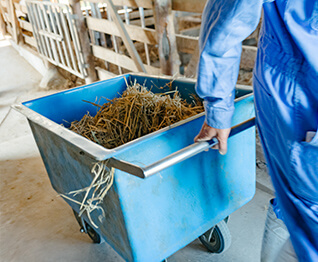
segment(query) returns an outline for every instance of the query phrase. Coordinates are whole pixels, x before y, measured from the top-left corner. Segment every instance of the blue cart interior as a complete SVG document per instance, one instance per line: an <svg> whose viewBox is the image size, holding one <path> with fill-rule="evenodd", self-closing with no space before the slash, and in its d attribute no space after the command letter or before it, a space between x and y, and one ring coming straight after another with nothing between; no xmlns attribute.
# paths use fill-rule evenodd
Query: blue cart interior
<svg viewBox="0 0 318 262"><path fill-rule="evenodd" d="M222 156L215 149L200 153L186 160L165 169L145 179L115 168L114 183L101 205L106 214L105 218L100 219L101 213L97 210L92 213L92 218L98 227L95 231L127 261L161 261L188 244L252 199L255 192L255 127L251 127L230 138L226 155ZM87 187L93 179L91 168L96 162L113 158L140 166L147 166L193 143L193 139L200 129L204 120L204 113L165 128L113 149L107 149L67 129L68 123L81 119L88 111L93 116L97 111L96 107L81 100L104 103L109 99L119 96L126 88L125 77L128 82L136 81L155 92L166 92L177 88L183 98L191 102L196 82L177 78L171 84L171 79L163 77L153 77L136 74L128 74L26 102L14 107L27 117L53 187L59 193L65 194L71 191ZM237 125L255 116L252 91L237 88L236 93L235 112L232 124ZM71 201L66 200L75 212L79 212L79 206ZM84 195L78 195L76 199L80 202ZM84 212L83 219L88 221Z"/></svg>

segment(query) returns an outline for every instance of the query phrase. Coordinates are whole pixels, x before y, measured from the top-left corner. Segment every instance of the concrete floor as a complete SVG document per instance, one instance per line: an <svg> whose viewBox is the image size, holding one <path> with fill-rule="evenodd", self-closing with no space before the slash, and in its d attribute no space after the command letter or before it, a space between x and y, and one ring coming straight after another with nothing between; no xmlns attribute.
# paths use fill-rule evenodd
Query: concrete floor
<svg viewBox="0 0 318 262"><path fill-rule="evenodd" d="M100 261L119 262L124 260L106 243L98 245L92 244L88 236L79 232L79 227L74 217L71 209L57 194L51 187L48 177L26 120L22 115L10 109L12 103L24 101L54 92L41 91L38 87L41 77L5 40L0 40L0 171L0 261ZM220 255L209 254L197 239L193 242L167 259L169 262L202 261L218 261L253 262L259 261L259 257L264 223L266 216L268 201L272 196L265 191L257 189L256 194L252 201L232 214L228 224L232 235L232 244L228 251Z"/></svg>

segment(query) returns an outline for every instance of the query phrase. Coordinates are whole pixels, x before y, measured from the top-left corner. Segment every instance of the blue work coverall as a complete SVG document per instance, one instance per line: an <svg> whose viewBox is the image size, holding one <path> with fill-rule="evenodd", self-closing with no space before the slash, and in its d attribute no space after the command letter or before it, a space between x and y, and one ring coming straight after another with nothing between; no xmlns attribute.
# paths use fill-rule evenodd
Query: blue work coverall
<svg viewBox="0 0 318 262"><path fill-rule="evenodd" d="M241 43L256 27L260 19L263 6L264 14L253 78L257 123L269 171L275 188L279 212L282 216L289 231L291 240L299 261L318 262L318 132L310 142L305 142L306 132L311 131L317 132L318 122L318 0L278 0L274 1L248 0L209 0L203 13L200 40L200 59L198 67L198 77L196 89L199 96L204 99L206 115L206 122L209 126L220 129L229 128L234 109L234 89L238 75L241 51Z"/></svg>

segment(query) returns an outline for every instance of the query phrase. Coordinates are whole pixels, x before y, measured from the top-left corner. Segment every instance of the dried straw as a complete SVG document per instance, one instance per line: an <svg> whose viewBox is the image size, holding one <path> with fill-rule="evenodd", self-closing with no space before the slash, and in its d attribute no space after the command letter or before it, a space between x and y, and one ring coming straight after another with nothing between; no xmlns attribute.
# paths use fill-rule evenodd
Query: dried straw
<svg viewBox="0 0 318 262"><path fill-rule="evenodd" d="M80 205L80 211L78 215L81 216L85 211L86 213L91 225L98 229L98 227L92 219L91 214L94 210L99 210L103 213L99 218L100 222L105 217L105 213L103 209L100 205L111 187L113 183L114 173L114 168L109 169L107 166L107 161L102 161L104 162L99 162L94 165L91 171L94 175L93 181L91 183L88 187L81 189L72 191L65 194L59 194L64 198L77 204ZM73 198L80 193L85 193L85 194L83 199L81 203Z"/></svg>
<svg viewBox="0 0 318 262"><path fill-rule="evenodd" d="M70 129L75 132L109 149L114 148L140 137L195 115L204 111L202 104L197 98L195 107L181 99L177 90L162 94L155 94L139 84L135 82L129 85L123 93L121 97L110 100L101 106L92 102L88 102L100 108L96 115L92 116L88 113L79 121L72 122ZM167 93L175 93L172 95Z"/></svg>

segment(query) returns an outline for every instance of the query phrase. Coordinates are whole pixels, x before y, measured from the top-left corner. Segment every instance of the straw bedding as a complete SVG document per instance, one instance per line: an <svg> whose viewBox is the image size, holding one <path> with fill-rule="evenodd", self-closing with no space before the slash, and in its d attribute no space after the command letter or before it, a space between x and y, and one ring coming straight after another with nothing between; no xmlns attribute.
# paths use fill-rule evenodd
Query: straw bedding
<svg viewBox="0 0 318 262"><path fill-rule="evenodd" d="M191 105L181 98L178 91L173 91L166 93L156 94L148 90L143 86L135 82L127 86L121 97L110 100L101 106L92 102L88 102L100 108L95 116L91 116L88 112L80 121L75 121L71 123L70 129L75 132L109 149L119 146L140 137L195 115L204 111L204 107L198 97L194 98L195 104Z"/></svg>

